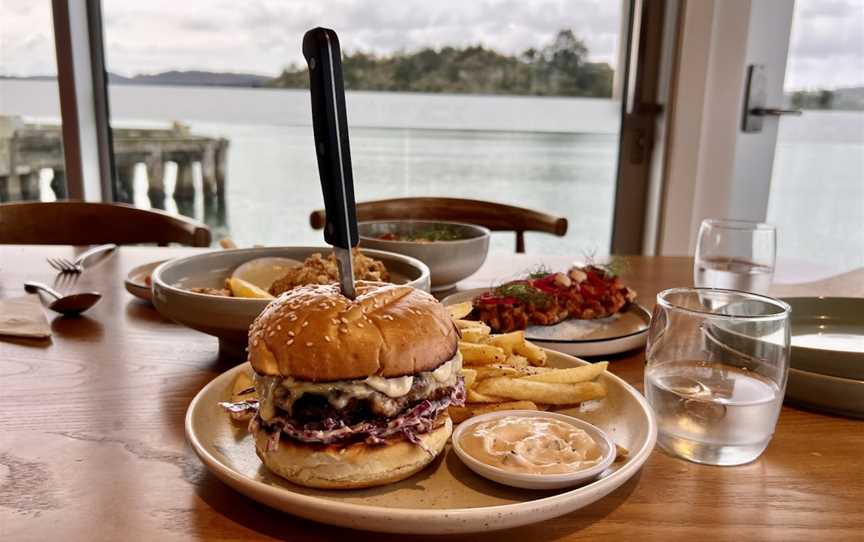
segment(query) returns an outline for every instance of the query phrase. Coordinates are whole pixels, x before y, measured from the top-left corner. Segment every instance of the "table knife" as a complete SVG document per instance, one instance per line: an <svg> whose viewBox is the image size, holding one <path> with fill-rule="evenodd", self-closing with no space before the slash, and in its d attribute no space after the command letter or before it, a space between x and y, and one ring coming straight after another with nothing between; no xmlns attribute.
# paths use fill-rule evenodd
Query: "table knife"
<svg viewBox="0 0 864 542"><path fill-rule="evenodd" d="M334 247L339 273L341 291L346 297L355 298L355 292L351 249L358 244L358 235L346 111L340 47L338 37L333 30L319 27L308 31L304 36L302 48L309 70L314 139L326 215L324 234L326 242Z"/></svg>

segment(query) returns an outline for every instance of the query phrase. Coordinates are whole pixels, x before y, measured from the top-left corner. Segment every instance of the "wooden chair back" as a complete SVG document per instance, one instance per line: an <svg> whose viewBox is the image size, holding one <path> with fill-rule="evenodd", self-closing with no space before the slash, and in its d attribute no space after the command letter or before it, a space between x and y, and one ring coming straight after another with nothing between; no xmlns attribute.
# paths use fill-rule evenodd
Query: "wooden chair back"
<svg viewBox="0 0 864 542"><path fill-rule="evenodd" d="M358 221L407 219L426 220L437 220L470 223L484 226L493 231L514 231L516 235L516 253L525 252L524 232L528 231L548 233L559 236L565 236L568 226L567 219L524 208L496 203L469 199L426 197L390 199L356 203L357 217ZM310 223L313 229L322 229L325 224L325 210L316 210L310 214Z"/></svg>
<svg viewBox="0 0 864 542"><path fill-rule="evenodd" d="M81 245L111 243L122 244L154 243L160 245L175 243L198 247L210 246L211 236L209 228L204 224L188 218L156 210L146 210L123 204L97 203L78 201L59 201L55 202L20 202L0 204L0 244L50 244Z"/></svg>

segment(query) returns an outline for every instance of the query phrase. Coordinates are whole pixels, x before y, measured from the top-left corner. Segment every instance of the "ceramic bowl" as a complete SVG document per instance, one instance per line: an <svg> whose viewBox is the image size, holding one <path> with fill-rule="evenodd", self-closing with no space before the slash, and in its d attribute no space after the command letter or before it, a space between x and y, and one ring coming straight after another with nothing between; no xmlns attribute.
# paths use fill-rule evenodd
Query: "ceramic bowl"
<svg viewBox="0 0 864 542"><path fill-rule="evenodd" d="M474 417L460 424L453 434L452 439L453 450L468 468L482 476L502 484L525 489L557 489L585 484L595 479L609 467L615 459L616 451L615 445L606 433L589 423L574 417L554 412L523 410L511 410L494 412ZM515 473L483 463L465 452L460 443L463 434L477 424L501 418L508 416L543 418L548 418L562 421L584 431L591 436L601 449L602 459L598 464L586 469L566 474L537 474Z"/></svg>
<svg viewBox="0 0 864 542"><path fill-rule="evenodd" d="M362 221L358 226L362 247L398 253L420 260L429 267L431 274L431 291L443 291L453 288L455 284L476 272L486 260L489 248L490 232L487 228L476 225L452 222L412 220ZM460 236L459 240L424 242L379 239L379 236L386 234L409 235L432 228L446 228Z"/></svg>
<svg viewBox="0 0 864 542"><path fill-rule="evenodd" d="M328 254L332 249L328 247L263 247L259 248L215 251L166 262L156 268L152 275L153 291L153 304L161 314L181 324L219 338L221 352L229 356L234 355L242 357L247 341L248 326L270 301L265 299L223 297L191 292L191 288L201 287L222 288L226 279L237 266L252 259L264 257L284 257L302 261L313 253ZM428 267L420 261L403 255L364 248L363 253L383 262L391 275L391 281L400 284L406 284L425 291L430 291L430 273Z"/></svg>

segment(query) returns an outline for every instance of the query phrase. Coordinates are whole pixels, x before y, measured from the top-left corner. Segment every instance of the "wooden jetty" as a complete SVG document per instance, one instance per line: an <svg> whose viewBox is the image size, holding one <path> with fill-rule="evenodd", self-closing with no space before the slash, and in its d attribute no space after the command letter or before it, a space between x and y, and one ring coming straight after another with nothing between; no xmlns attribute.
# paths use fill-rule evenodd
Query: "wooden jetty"
<svg viewBox="0 0 864 542"><path fill-rule="evenodd" d="M228 140L192 134L188 126L175 122L170 129L112 129L116 175L114 182L115 200L123 202L132 202L135 166L143 163L146 167L148 183L148 195L152 201L161 202L165 197L165 163L174 162L177 167L177 178L173 195L176 200L194 199L195 193L193 170L195 162L201 165L204 196L224 199L226 192L226 169ZM65 170L60 127L56 125L24 124L19 117L0 117L0 201L40 199L39 173L43 169L52 169L55 174L50 186L58 199L65 198Z"/></svg>

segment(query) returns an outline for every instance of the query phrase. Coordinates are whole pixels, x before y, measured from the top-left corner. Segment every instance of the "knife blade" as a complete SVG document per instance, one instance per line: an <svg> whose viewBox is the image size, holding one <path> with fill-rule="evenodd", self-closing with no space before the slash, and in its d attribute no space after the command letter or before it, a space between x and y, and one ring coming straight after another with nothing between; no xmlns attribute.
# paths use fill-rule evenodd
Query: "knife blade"
<svg viewBox="0 0 864 542"><path fill-rule="evenodd" d="M315 146L325 208L326 218L324 231L325 241L334 247L342 292L346 297L355 298L355 289L351 249L358 244L358 237L352 172L340 48L338 37L333 30L319 27L307 31L303 39L303 53L308 65L310 78L310 88Z"/></svg>

